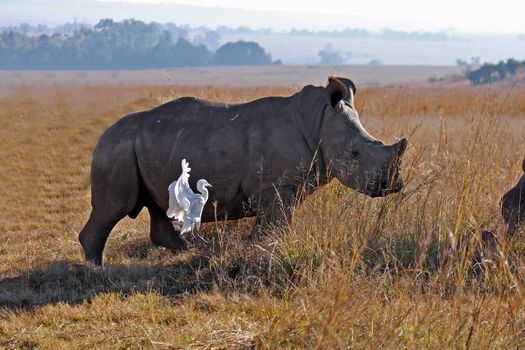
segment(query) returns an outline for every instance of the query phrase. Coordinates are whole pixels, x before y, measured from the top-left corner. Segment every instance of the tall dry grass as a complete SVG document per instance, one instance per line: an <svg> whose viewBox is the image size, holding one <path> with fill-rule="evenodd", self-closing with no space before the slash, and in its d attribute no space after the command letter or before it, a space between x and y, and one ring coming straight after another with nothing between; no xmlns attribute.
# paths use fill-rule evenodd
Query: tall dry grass
<svg viewBox="0 0 525 350"><path fill-rule="evenodd" d="M402 193L374 200L354 192L335 181L309 196L295 211L291 227L277 229L259 242L244 241L253 220L204 225L210 244L177 255L151 245L148 239L148 216L143 212L136 221L125 219L112 232L105 254L108 267L102 270L83 267L77 235L89 213L88 175L91 150L102 131L124 113L147 108L174 97L189 95L229 102L241 102L264 96L292 94L295 88L146 87L130 86L122 87L68 87L15 89L0 102L0 165L0 257L0 345L9 348L180 348L441 348L521 348L525 342L524 269L524 232L506 238L499 213L498 198L518 179L524 149L525 113L525 90L465 89L446 90L397 87L359 90L356 103L364 126L373 134L390 143L398 136L409 136L410 146L402 163L406 186ZM498 234L496 242L484 240L488 231Z"/></svg>

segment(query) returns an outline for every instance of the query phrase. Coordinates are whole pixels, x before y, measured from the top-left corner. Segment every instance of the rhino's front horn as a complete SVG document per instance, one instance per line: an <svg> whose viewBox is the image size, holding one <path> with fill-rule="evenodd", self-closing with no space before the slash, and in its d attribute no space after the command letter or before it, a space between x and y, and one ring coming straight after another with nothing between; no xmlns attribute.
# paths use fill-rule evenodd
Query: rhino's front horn
<svg viewBox="0 0 525 350"><path fill-rule="evenodd" d="M405 152L405 151L407 147L408 141L406 138L404 138L402 139L393 145L392 145L399 157L400 156Z"/></svg>

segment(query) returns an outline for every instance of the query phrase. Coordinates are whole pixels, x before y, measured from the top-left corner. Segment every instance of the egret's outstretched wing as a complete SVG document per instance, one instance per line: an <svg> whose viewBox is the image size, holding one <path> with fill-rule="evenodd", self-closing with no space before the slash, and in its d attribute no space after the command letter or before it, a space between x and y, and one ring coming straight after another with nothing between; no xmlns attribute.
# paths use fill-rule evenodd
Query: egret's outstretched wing
<svg viewBox="0 0 525 350"><path fill-rule="evenodd" d="M182 168L182 172L178 179L170 184L168 188L169 194L169 207L167 213L167 217L174 218L179 221L183 221L184 213L189 209L190 203L187 197L185 187L189 187L189 171L191 171L191 168L189 168L189 164L184 158L181 163Z"/></svg>
<svg viewBox="0 0 525 350"><path fill-rule="evenodd" d="M191 201L195 195L191 189L189 185L189 181L188 180L190 176L189 173L192 170L189 167L189 163L184 158L181 163L182 168L182 172L175 186L174 192L177 200L179 204L183 209L186 213L188 211L191 205Z"/></svg>
<svg viewBox="0 0 525 350"><path fill-rule="evenodd" d="M199 229L201 220L202 211L208 197L208 193L205 187L199 188L199 183L197 187L201 193L197 194L193 192L189 184L190 170L189 164L184 158L181 162L182 172L179 178L169 186L169 208L167 212L168 217L175 217L178 221L183 221L183 225L180 232L181 235L191 231L195 228ZM206 182L204 180L198 180Z"/></svg>
<svg viewBox="0 0 525 350"><path fill-rule="evenodd" d="M166 213L169 218L173 218L179 221L182 221L184 216L184 209L179 203L176 197L175 190L178 180L173 182L169 185L168 189L169 195L169 207Z"/></svg>
<svg viewBox="0 0 525 350"><path fill-rule="evenodd" d="M182 177L187 184L190 175L189 174L190 170L191 172L191 167L190 169L189 164L186 160L187 159L182 159L181 164L182 171L180 179Z"/></svg>

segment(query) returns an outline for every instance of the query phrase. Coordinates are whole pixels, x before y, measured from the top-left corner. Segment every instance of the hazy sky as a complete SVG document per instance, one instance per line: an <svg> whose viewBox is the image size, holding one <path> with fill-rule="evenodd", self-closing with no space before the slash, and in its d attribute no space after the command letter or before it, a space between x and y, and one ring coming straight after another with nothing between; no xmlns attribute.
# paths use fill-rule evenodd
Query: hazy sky
<svg viewBox="0 0 525 350"><path fill-rule="evenodd" d="M145 3L170 3L198 5L277 11L332 14L371 17L378 19L384 19L387 24L395 23L408 28L428 30L436 30L446 28L453 28L465 32L508 32L521 33L525 32L525 1L515 0L500 0L496 1L476 0L335 0L328 1L284 0L260 0L254 1L244 0L113 0L118 1ZM329 26L328 22L323 26Z"/></svg>

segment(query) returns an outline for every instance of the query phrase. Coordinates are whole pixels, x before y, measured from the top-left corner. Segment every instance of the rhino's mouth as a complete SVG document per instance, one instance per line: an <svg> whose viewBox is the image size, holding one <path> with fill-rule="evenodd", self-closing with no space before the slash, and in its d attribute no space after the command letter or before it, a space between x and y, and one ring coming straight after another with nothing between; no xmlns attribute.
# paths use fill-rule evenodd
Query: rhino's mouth
<svg viewBox="0 0 525 350"><path fill-rule="evenodd" d="M386 182L385 182L378 186L376 185L374 189L370 189L366 192L371 197L373 198L386 196L390 194L399 192L402 190L403 186L403 182L401 181L396 181L392 186L388 186Z"/></svg>
<svg viewBox="0 0 525 350"><path fill-rule="evenodd" d="M389 176L388 172L386 176L381 176L377 178L373 179L367 184L366 193L372 198L385 196L394 193L400 192L404 186L400 173L399 168L397 168L393 176Z"/></svg>

